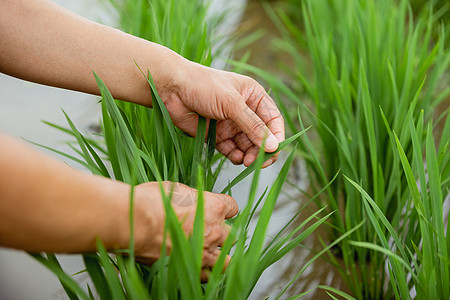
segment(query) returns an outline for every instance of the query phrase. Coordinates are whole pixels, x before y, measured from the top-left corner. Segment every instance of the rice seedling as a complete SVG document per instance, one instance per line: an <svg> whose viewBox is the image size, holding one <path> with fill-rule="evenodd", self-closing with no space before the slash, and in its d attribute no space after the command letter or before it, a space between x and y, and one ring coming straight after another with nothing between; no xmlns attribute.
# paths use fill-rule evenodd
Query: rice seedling
<svg viewBox="0 0 450 300"><path fill-rule="evenodd" d="M296 2L304 23L296 24L287 13L281 10L275 11L267 6L269 15L274 19L282 34L282 38L274 42L275 46L291 55L294 67L286 68L294 82L289 86L265 72L238 62L233 64L260 75L270 86L278 101L290 130L295 131L313 123L315 138L306 137L299 142L299 151L308 165L311 188L315 191L329 181L338 170L349 179L361 186L373 200L381 212L394 228L404 228L405 224L419 222L420 215L413 212L406 218L404 212L407 207L410 192L407 179L402 175L401 161L397 154L397 143L390 132L396 132L401 146L409 160L413 157L413 149L426 147L423 139L415 140L409 129L408 119L417 124L440 115L434 109L450 94L450 89L445 85L449 68L450 54L445 46L443 29L438 36L433 35L438 25L434 14L414 17L407 1L380 0L324 1L323 0ZM372 223L367 222L351 235L352 242L345 240L328 253L328 258L338 269L355 297L359 299L391 299L398 291L391 285L384 286L395 275L384 270L386 260L384 254L367 247L357 247L355 243L371 243L384 248L383 242ZM325 205L335 212L330 218L330 240L334 240L364 220L370 220L362 197L350 181L341 176L330 187L317 202L321 208ZM404 238L418 246L421 239L421 231L414 230ZM312 79L301 52L306 45L313 73ZM286 100L297 105L300 110L298 115L286 107ZM305 95L303 100L297 95Z"/></svg>
<svg viewBox="0 0 450 300"><path fill-rule="evenodd" d="M442 23L445 28L445 37L447 46L450 39L450 2L443 0L433 0L429 1L419 0L411 0L410 3L413 11L415 15L423 14L426 16L432 16L436 22ZM440 34L439 30L436 30L435 34L438 35ZM429 14L433 11L434 13Z"/></svg>
<svg viewBox="0 0 450 300"><path fill-rule="evenodd" d="M167 1L161 0L152 1L144 0L133 1L129 0L105 0L106 4L109 4L112 14L117 15L118 26L123 30L128 33L165 46L169 48L192 61L200 63L207 66L211 65L212 59L212 45L218 42L212 39L221 21L225 17L225 13L213 15L209 15L209 1L190 1L186 0L178 1L171 0Z"/></svg>
<svg viewBox="0 0 450 300"><path fill-rule="evenodd" d="M360 185L350 179L346 178L362 195L366 212L378 235L382 245L375 244L370 242L350 241L352 245L378 251L388 258L388 270L390 274L390 281L395 299L448 299L450 292L450 248L450 241L448 227L448 207L445 211L444 204L449 195L450 171L450 152L448 148L450 137L450 118L447 114L442 136L437 149L433 135L431 122L424 131L422 119L416 125L411 117L406 120L409 126L409 133L413 140L413 156L408 158L395 132L390 132L395 140L398 159L401 161L404 175L408 183L407 199L402 217L405 222L401 224L389 221L369 194L364 191ZM424 138L426 146L425 163L423 159L423 154L421 142Z"/></svg>

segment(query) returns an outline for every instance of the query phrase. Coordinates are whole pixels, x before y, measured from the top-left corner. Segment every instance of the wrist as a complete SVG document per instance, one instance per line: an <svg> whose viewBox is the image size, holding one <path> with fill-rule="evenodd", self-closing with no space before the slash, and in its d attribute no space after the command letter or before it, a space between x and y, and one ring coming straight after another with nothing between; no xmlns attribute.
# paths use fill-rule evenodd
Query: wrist
<svg viewBox="0 0 450 300"><path fill-rule="evenodd" d="M133 213L134 241L134 246L136 257L156 258L159 257L164 223L164 210L159 191L157 182L151 182L136 186L134 190ZM103 234L98 235L107 250L124 249L128 249L130 244L130 197L131 187L121 182L112 182L113 188L108 188L108 193L105 195L110 204L108 212L105 217L98 219L106 220L101 226Z"/></svg>
<svg viewBox="0 0 450 300"><path fill-rule="evenodd" d="M131 235L130 220L130 212L131 204L130 200L131 192L131 186L120 182L113 182L119 186L111 190L113 193L115 200L111 206L112 210L110 215L113 218L108 218L109 221L105 225L107 232L105 235L105 241L102 240L108 250L121 249L125 249L129 248ZM152 228L154 228L154 220L150 210L140 190L135 187L134 191L133 212L134 244L136 251L141 248L145 240L151 239L152 235Z"/></svg>
<svg viewBox="0 0 450 300"><path fill-rule="evenodd" d="M129 241L129 228L130 186L124 183L96 176L93 180L92 175L88 175L90 184L98 191L93 194L97 195L92 203L91 211L95 213L90 217L94 220L91 225L94 230L93 234L94 244L96 239L100 240L107 250L124 249L128 247Z"/></svg>
<svg viewBox="0 0 450 300"><path fill-rule="evenodd" d="M157 238L156 229L163 224L157 220L157 215L159 211L158 205L152 205L150 197L159 198L153 194L149 197L149 192L141 189L140 186L136 186L134 192L134 213L133 217L134 237L134 244L135 252L138 257L140 253L144 253L148 247L149 244L155 244L155 239ZM129 239L130 235L128 231L127 238L128 236L126 248L129 246ZM151 185L155 183L147 183ZM126 227L129 229L129 226Z"/></svg>
<svg viewBox="0 0 450 300"><path fill-rule="evenodd" d="M146 69L144 69L140 66L146 77L149 71L155 84L156 89L163 102L165 102L172 97L173 94L176 94L183 84L183 80L187 75L191 62L170 49L157 44L151 43L154 48L151 53L152 53L150 59L145 63ZM152 99L150 94L146 99L146 103L143 103L143 106L152 107ZM146 90L149 95L150 93L148 83L146 83Z"/></svg>

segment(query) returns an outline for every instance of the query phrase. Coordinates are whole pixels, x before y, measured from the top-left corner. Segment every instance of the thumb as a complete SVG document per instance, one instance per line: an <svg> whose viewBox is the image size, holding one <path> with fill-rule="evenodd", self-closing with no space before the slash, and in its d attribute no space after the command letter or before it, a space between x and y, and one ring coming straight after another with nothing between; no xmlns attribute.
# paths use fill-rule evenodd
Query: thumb
<svg viewBox="0 0 450 300"><path fill-rule="evenodd" d="M261 147L265 138L265 152L273 152L277 150L279 143L277 139L257 114L249 108L245 102L239 94L240 99L237 101L237 105L231 105L230 119L234 121L236 124L248 137L256 146Z"/></svg>

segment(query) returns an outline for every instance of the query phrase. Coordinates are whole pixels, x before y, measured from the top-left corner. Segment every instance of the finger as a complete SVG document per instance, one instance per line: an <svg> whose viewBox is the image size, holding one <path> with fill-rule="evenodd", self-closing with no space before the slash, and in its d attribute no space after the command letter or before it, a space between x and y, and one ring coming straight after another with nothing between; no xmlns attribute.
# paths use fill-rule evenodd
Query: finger
<svg viewBox="0 0 450 300"><path fill-rule="evenodd" d="M277 115L275 118L270 120L266 123L268 127L275 136L277 138L278 142L281 142L285 140L285 131L284 120L282 116L281 115Z"/></svg>
<svg viewBox="0 0 450 300"><path fill-rule="evenodd" d="M275 103L269 95L265 91L261 91L262 95L263 95L261 99L258 103L256 107L252 107L252 105L249 105L250 108L253 109L274 135L280 143L282 141L285 139L285 133L284 120L280 112Z"/></svg>
<svg viewBox="0 0 450 300"><path fill-rule="evenodd" d="M234 141L241 150L245 152L245 155L243 161L245 166L247 166L247 167L251 164L257 159L257 155L259 154L259 148L255 146L254 145L248 138L245 133L239 133L234 140ZM278 159L279 153L277 153L265 162L263 164L260 168L265 168L269 166L274 163Z"/></svg>
<svg viewBox="0 0 450 300"><path fill-rule="evenodd" d="M279 156L280 152L278 152L266 161L265 161L261 167L261 168L265 168L271 165L277 161Z"/></svg>
<svg viewBox="0 0 450 300"><path fill-rule="evenodd" d="M221 199L225 205L224 218L227 219L234 217L238 213L239 209L238 205L235 199L230 196L223 194L219 194L221 198Z"/></svg>
<svg viewBox="0 0 450 300"><path fill-rule="evenodd" d="M274 152L278 147L278 141L276 137L271 133L269 129L256 113L251 110L246 104L243 98L238 94L239 99L232 101L234 103L229 106L230 108L229 116L236 124L248 137L253 143L259 147L261 147L263 143L264 138L266 138L265 145L265 152Z"/></svg>
<svg viewBox="0 0 450 300"><path fill-rule="evenodd" d="M203 268L208 267L212 268L216 263L218 259L221 252L220 251L217 247L213 247L215 248L207 248L203 250L202 265Z"/></svg>
<svg viewBox="0 0 450 300"><path fill-rule="evenodd" d="M207 248L209 249L204 249L203 253L202 264L202 268L213 268L214 266L217 262L222 251L217 248ZM227 255L226 254L223 269L223 271L227 268L231 260L231 256Z"/></svg>
<svg viewBox="0 0 450 300"><path fill-rule="evenodd" d="M244 156L244 154L232 140L229 139L224 141L217 144L216 145L216 149L222 154L229 159L232 163L237 164L241 164L243 160Z"/></svg>
<svg viewBox="0 0 450 300"><path fill-rule="evenodd" d="M237 125L231 120L229 119L225 119L227 120L221 120L217 122L216 136L217 142L218 143L229 139L237 135L241 131Z"/></svg>
<svg viewBox="0 0 450 300"><path fill-rule="evenodd" d="M239 149L245 153L250 147L254 146L254 144L248 137L244 132L239 132L233 139L233 140Z"/></svg>
<svg viewBox="0 0 450 300"><path fill-rule="evenodd" d="M279 151L278 153L277 153L274 155L272 157L273 162L277 161L279 157L280 153Z"/></svg>
<svg viewBox="0 0 450 300"><path fill-rule="evenodd" d="M211 272L211 267L203 267L201 271L201 281L204 283L206 283L209 279ZM224 266L222 270L222 273L225 272L226 269L231 261L231 256L227 255L225 258Z"/></svg>
<svg viewBox="0 0 450 300"><path fill-rule="evenodd" d="M218 214L222 216L225 220L231 218L237 214L239 209L238 206L237 202L230 196L223 194L218 194L210 192L205 192L205 197L208 197L208 199L212 199L216 201L217 202L210 202L217 207L215 208L219 210Z"/></svg>
<svg viewBox="0 0 450 300"><path fill-rule="evenodd" d="M244 156L244 154L241 150L236 148L236 149L233 150L227 157L233 164L237 165L242 164Z"/></svg>
<svg viewBox="0 0 450 300"><path fill-rule="evenodd" d="M274 161L273 158L274 157L270 158L265 162L263 164L261 167L261 168L265 168L273 164Z"/></svg>
<svg viewBox="0 0 450 300"><path fill-rule="evenodd" d="M204 247L207 248L215 248L223 245L231 231L231 226L227 224L226 225L222 220L220 224L218 224L207 226L206 226L204 234Z"/></svg>
<svg viewBox="0 0 450 300"><path fill-rule="evenodd" d="M272 156L271 160L272 158L272 163L276 162L278 160L280 153L279 151L278 153L277 153L273 156Z"/></svg>
<svg viewBox="0 0 450 300"><path fill-rule="evenodd" d="M204 283L208 282L211 271L211 269L209 268L202 268L200 276L201 282Z"/></svg>
<svg viewBox="0 0 450 300"><path fill-rule="evenodd" d="M247 151L244 158L244 165L247 167L256 160L257 157L259 152L259 148L255 146L254 146L247 150Z"/></svg>
<svg viewBox="0 0 450 300"><path fill-rule="evenodd" d="M222 233L219 240L217 242L217 246L222 246L224 244L228 237L231 231L231 226L227 224L223 224L222 231Z"/></svg>

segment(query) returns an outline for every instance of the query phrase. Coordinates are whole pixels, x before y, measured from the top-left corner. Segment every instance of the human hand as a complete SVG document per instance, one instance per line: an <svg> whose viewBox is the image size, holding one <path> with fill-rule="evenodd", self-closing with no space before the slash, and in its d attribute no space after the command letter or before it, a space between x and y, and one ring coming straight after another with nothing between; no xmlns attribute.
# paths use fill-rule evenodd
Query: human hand
<svg viewBox="0 0 450 300"><path fill-rule="evenodd" d="M157 260L160 256L164 233L165 213L163 202L158 182L150 182L136 186L135 191L136 207L140 208L136 212L135 224L136 232L136 244L135 248L137 260L146 264L151 264ZM203 268L210 268L215 264L220 254L219 248L224 243L230 231L231 227L223 221L236 215L238 211L238 206L235 200L227 195L204 192L204 239L202 263ZM168 182L162 182L167 195L172 191L172 206L176 215L182 223L182 227L187 236L192 234L197 206L197 190L191 188L183 184ZM172 244L169 238L165 243L169 253L172 248ZM230 260L230 256L226 256L225 267L227 266ZM202 271L202 280L207 280L206 273ZM148 220L151 220L150 225Z"/></svg>
<svg viewBox="0 0 450 300"><path fill-rule="evenodd" d="M198 118L197 113L209 119L217 119L217 131L216 148L233 163L248 166L255 160L265 137L265 152L274 152L278 147L279 142L283 141L285 137L284 124L283 118L274 102L265 91L263 87L250 77L210 68L186 60L178 67L180 71L173 75L171 87L159 91L164 102L175 125L188 134L195 136ZM262 165L266 168L278 159L278 153Z"/></svg>

